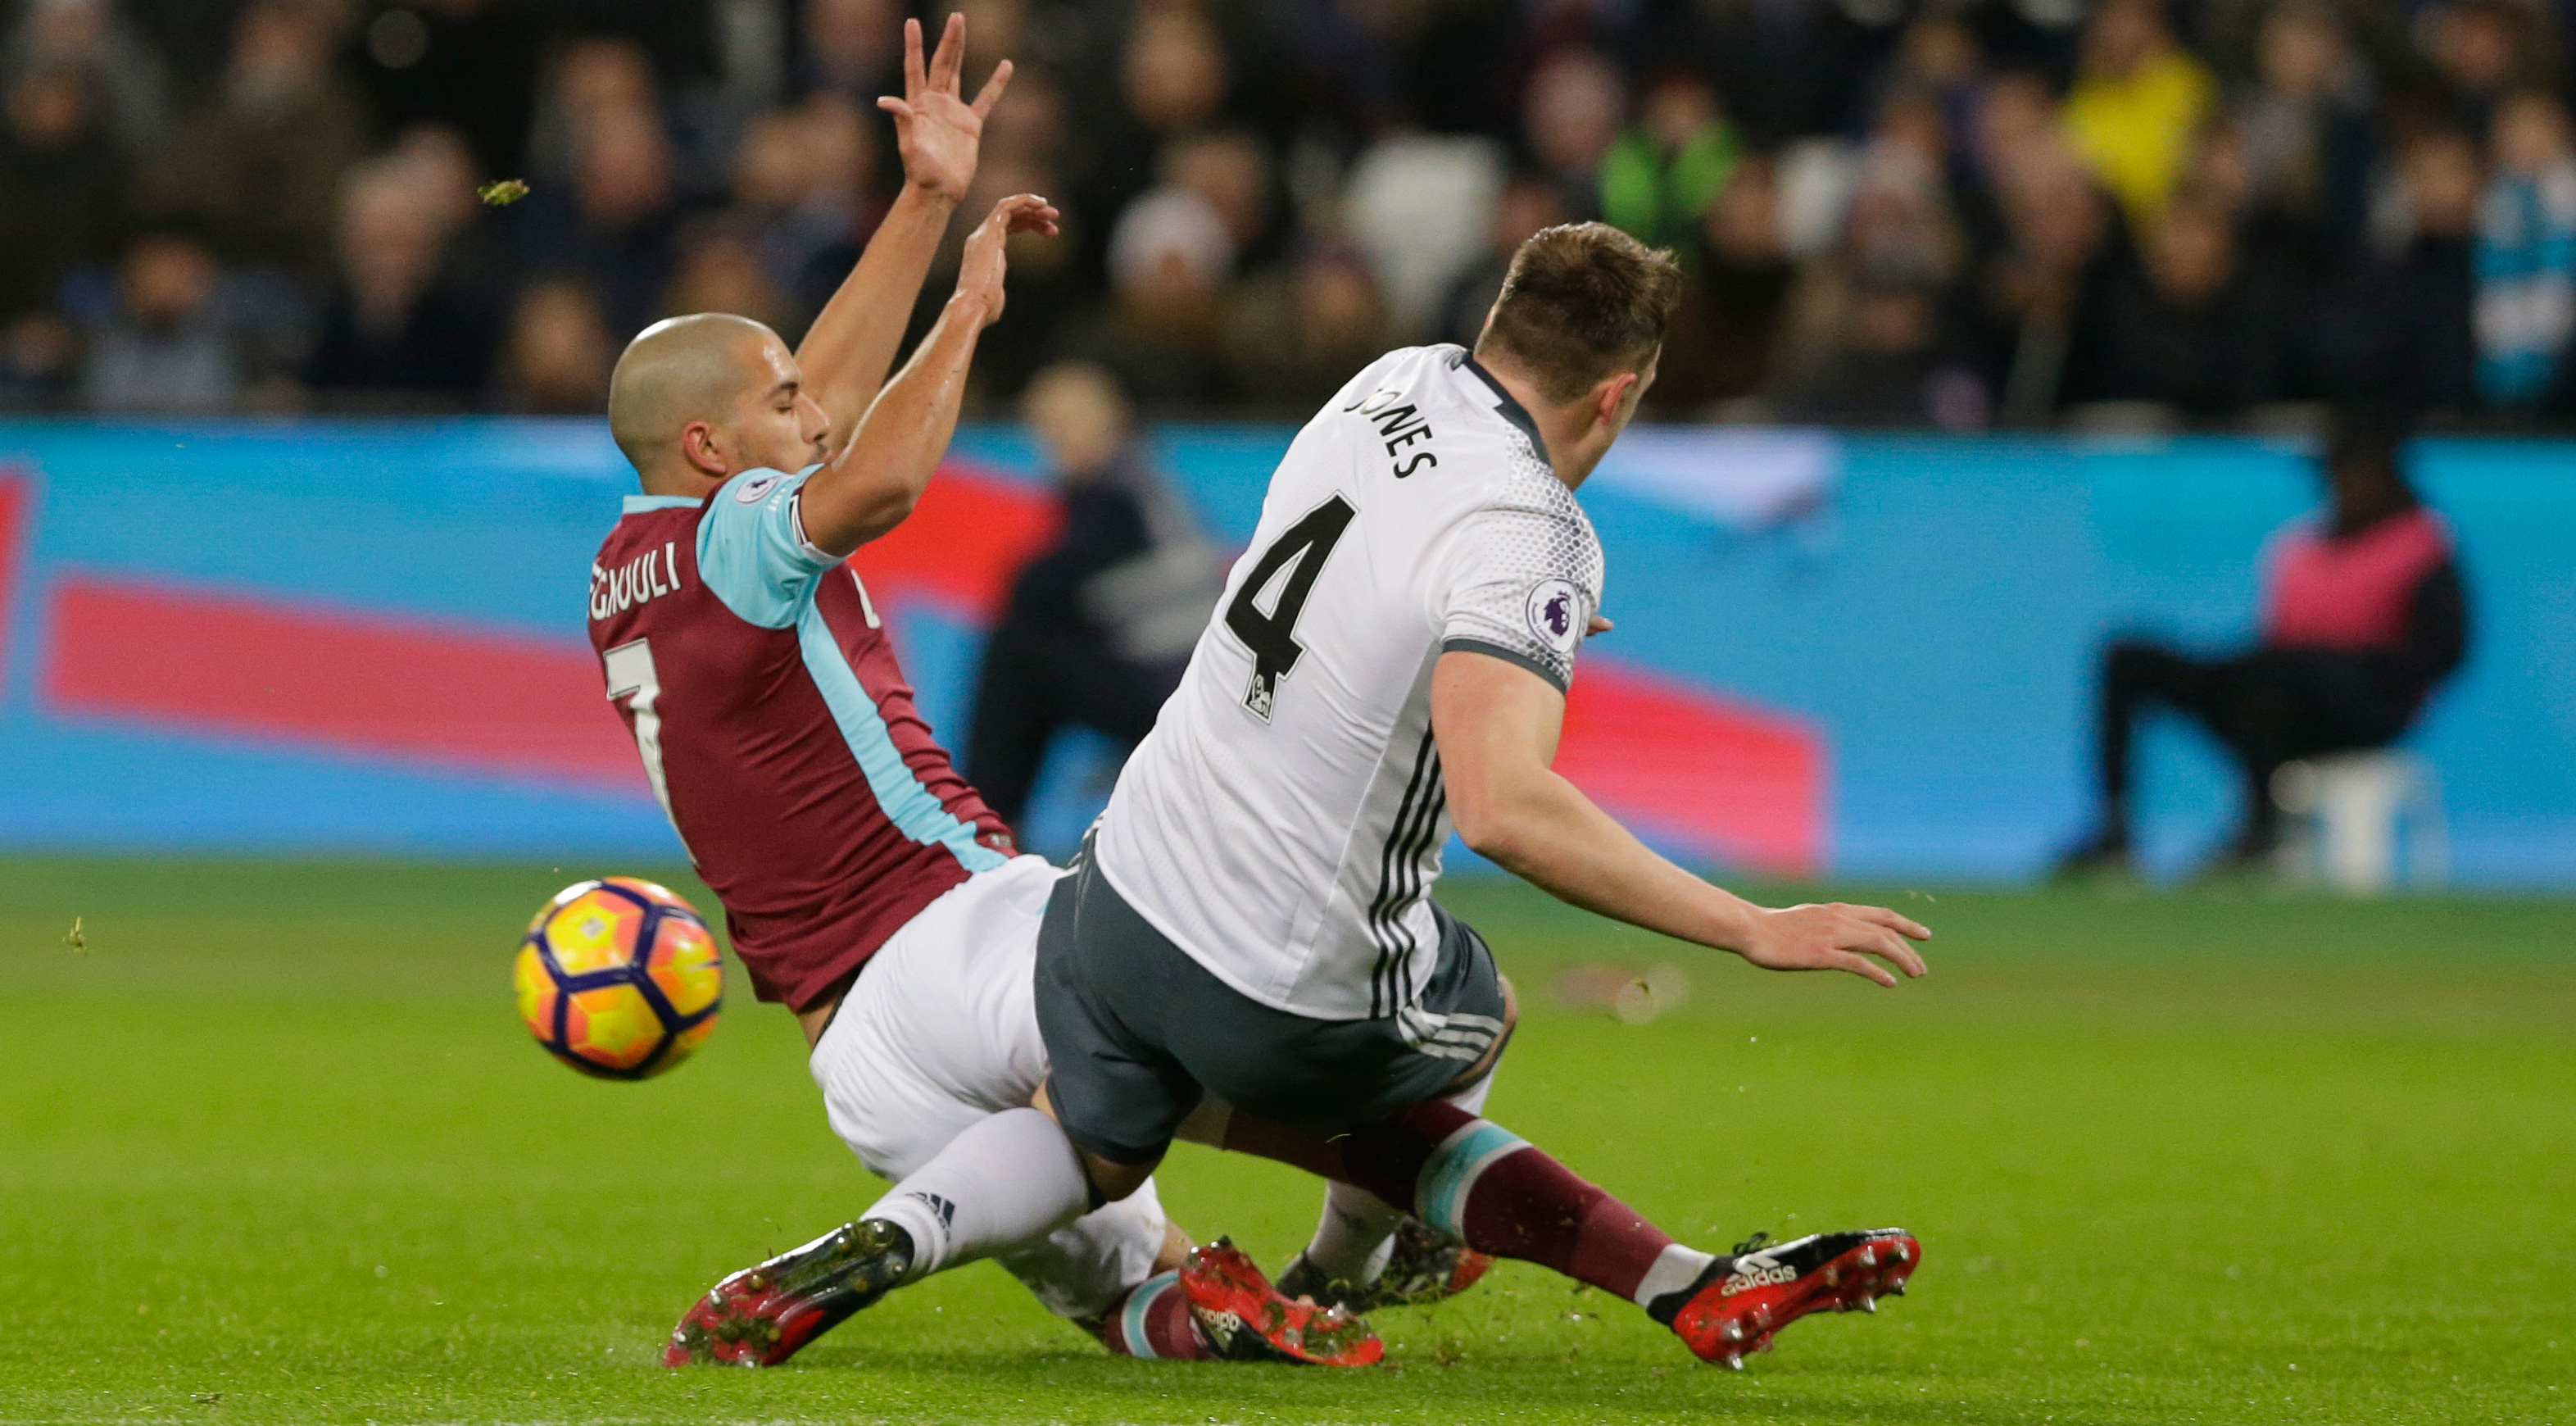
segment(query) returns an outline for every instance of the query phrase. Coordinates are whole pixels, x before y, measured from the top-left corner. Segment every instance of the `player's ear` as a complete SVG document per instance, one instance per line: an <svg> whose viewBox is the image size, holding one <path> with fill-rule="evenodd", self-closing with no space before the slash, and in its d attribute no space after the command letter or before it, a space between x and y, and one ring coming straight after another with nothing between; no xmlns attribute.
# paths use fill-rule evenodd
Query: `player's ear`
<svg viewBox="0 0 2576 1426"><path fill-rule="evenodd" d="M1614 427L1619 424L1623 409L1632 391L1642 379L1636 371L1618 371L1603 380L1594 390L1593 408L1595 421L1599 424Z"/></svg>
<svg viewBox="0 0 2576 1426"><path fill-rule="evenodd" d="M682 456L693 469L710 477L721 478L726 474L726 461L721 449L719 435L711 423L699 419L685 425L680 435L680 448Z"/></svg>

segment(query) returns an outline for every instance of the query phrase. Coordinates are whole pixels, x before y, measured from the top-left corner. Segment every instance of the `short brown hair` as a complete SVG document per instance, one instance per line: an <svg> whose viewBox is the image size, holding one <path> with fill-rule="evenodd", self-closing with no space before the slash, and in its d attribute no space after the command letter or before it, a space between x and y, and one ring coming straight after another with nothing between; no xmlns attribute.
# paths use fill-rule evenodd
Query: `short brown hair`
<svg viewBox="0 0 2576 1426"><path fill-rule="evenodd" d="M1641 369L1658 352L1683 282L1672 252L1650 249L1630 235L1598 221L1550 226L1527 239L1516 253L1477 351L1502 350L1513 364L1526 372L1550 401L1574 401L1615 371Z"/></svg>

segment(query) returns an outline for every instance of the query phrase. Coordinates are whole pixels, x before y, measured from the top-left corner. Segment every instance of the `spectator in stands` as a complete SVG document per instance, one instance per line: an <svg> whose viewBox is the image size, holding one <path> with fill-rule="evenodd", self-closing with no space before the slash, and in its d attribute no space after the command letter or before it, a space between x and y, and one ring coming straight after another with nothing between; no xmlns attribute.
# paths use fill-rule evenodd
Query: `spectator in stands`
<svg viewBox="0 0 2576 1426"><path fill-rule="evenodd" d="M612 36L585 36L565 44L555 58L527 143L526 171L550 187L574 180L579 170L581 145L600 124L631 114L661 115L662 95L651 57L637 39Z"/></svg>
<svg viewBox="0 0 2576 1426"><path fill-rule="evenodd" d="M2480 396L2489 410L2529 410L2543 399L2558 378L2563 355L2576 328L2576 144L2565 107L2552 95L2529 91L2504 101L2493 123L2494 168L2482 202L2477 241L2475 318Z"/></svg>
<svg viewBox="0 0 2576 1426"><path fill-rule="evenodd" d="M1150 406L1215 402L1232 394L1221 360L1223 300L1235 257L1224 222L1202 198L1183 189L1161 188L1143 195L1122 214L1109 246L1113 289L1106 308L1074 344L1077 352L1108 367L1122 388Z"/></svg>
<svg viewBox="0 0 2576 1426"><path fill-rule="evenodd" d="M1470 256L1485 230L1605 214L1701 267L1673 328L1654 409L1693 414L1815 371L1856 330L1846 309L1789 301L1784 268L1833 247L1887 150L1912 150L1930 166L1964 271L1956 278L1870 277L1872 287L1932 296L1945 357L1959 341L2006 424L2040 424L2070 405L2176 385L2138 377L2141 350L2212 420L2236 408L2245 370L2280 368L2280 393L2556 421L2576 415L2565 204L2572 161L2552 103L2570 7L2529 0L2094 0L2070 57L2048 19L1932 6L1903 21L1816 3L1346 5L1155 0L1104 10L1053 0L956 0L973 8L979 67L1014 49L1021 76L984 135L984 175L1064 199L1071 241L1015 255L1015 298L978 369L978 400L1006 399L1044 362L1073 351L1110 360L1153 405L1220 403L1302 384L1317 332L1296 324L1268 343L1250 333L1308 283L1338 331L1365 328L1372 288L1397 340L1473 337L1499 275ZM790 0L785 109L750 65L716 99L690 26L734 8L414 0L350 10L346 0L19 0L0 31L0 402L54 401L78 388L80 335L108 308L135 212L181 218L216 244L224 306L266 352L344 301L331 196L368 130L442 172L439 291L480 302L490 348L527 284L563 278L595 292L614 336L655 315L674 288L742 291L739 244L750 243L789 330L820 304L880 211L876 97L898 86L903 8L887 0ZM2181 191L2228 219L2233 277L2194 317L2171 305L2200 216L2163 241L2162 207ZM1112 262L1131 208L1168 257L1185 228L1154 188L1192 196L1224 235L1218 263L1194 237L1176 271ZM2286 364L2239 331L2245 282L2308 311ZM1390 190L1458 216L1453 231L1386 222ZM473 204L477 181L527 177L533 196L505 212ZM1486 211L1499 157L1555 189L1550 203L1515 183ZM501 400L487 370L445 400ZM2102 347L2111 324L2124 330L2123 372ZM1349 239L1369 257L1365 274L1334 256ZM1433 199L1418 175L1468 176ZM2063 106L2051 86L2068 58L2077 70ZM690 218L723 208L722 243ZM187 122L168 123L174 73Z"/></svg>
<svg viewBox="0 0 2576 1426"><path fill-rule="evenodd" d="M2256 37L2256 83L2236 95L2228 113L2244 174L2247 245L2276 259L2298 263L2303 275L2326 274L2348 257L2363 230L2373 149L2370 78L2331 0L2277 0L2265 14Z"/></svg>
<svg viewBox="0 0 2576 1426"><path fill-rule="evenodd" d="M1678 304L1660 361L1658 379L1645 398L1658 412L1681 418L1706 414L1711 407L1754 395L1768 383L1796 270L1784 245L1775 160L1753 155L1737 165L1698 229L1696 268Z"/></svg>
<svg viewBox="0 0 2576 1426"><path fill-rule="evenodd" d="M695 221L684 235L673 281L660 302L660 317L702 312L727 312L751 318L780 333L791 345L800 340L808 315L798 311L787 294L772 281L749 234L718 216Z"/></svg>
<svg viewBox="0 0 2576 1426"><path fill-rule="evenodd" d="M594 295L576 283L546 280L520 293L497 367L493 406L505 412L592 417L605 407L610 373L618 351ZM737 310L719 306L687 310Z"/></svg>
<svg viewBox="0 0 2576 1426"><path fill-rule="evenodd" d="M81 351L78 331L61 314L50 311L31 312L0 328L0 411L49 411L71 404Z"/></svg>
<svg viewBox="0 0 2576 1426"><path fill-rule="evenodd" d="M1375 279L1362 253L1344 243L1311 243L1286 270L1258 275L1239 285L1227 312L1227 359L1233 386L1243 396L1274 413L1309 413L1339 390L1355 372L1388 350L1386 317Z"/></svg>
<svg viewBox="0 0 2576 1426"><path fill-rule="evenodd" d="M178 227L143 231L129 247L117 273L116 305L90 337L81 392L85 408L102 413L209 414L228 412L239 404L247 379L238 329L226 311L219 288L221 269L211 246L199 235Z"/></svg>
<svg viewBox="0 0 2576 1426"><path fill-rule="evenodd" d="M36 69L8 83L0 121L0 268L0 328L26 320L49 321L66 276L84 263L109 260L123 244L129 220L125 189L128 171L100 113L94 87L79 69L56 66Z"/></svg>
<svg viewBox="0 0 2576 1426"><path fill-rule="evenodd" d="M1984 54L1975 32L1957 12L1925 11L1907 25L1879 85L1882 94L1908 90L1931 95L1938 106L1954 147L1966 142L1974 121L1984 69Z"/></svg>
<svg viewBox="0 0 2576 1426"><path fill-rule="evenodd" d="M158 150L169 130L169 83L166 65L141 31L120 14L113 0L28 0L19 10L15 28L0 49L0 78L11 84L40 71L67 70L84 81L93 95L108 136L129 159Z"/></svg>
<svg viewBox="0 0 2576 1426"><path fill-rule="evenodd" d="M645 108L623 105L593 113L574 134L572 191L541 189L513 216L517 266L523 271L584 281L598 294L613 329L623 340L652 320L675 267L679 210L673 187L671 143L657 113Z"/></svg>
<svg viewBox="0 0 2576 1426"><path fill-rule="evenodd" d="M1600 159L1600 209L1603 219L1654 247L1675 249L1689 260L1697 255L1692 237L1741 156L1741 139L1722 111L1715 88L1703 75L1683 66L1662 71L1647 87L1637 123L1622 132Z"/></svg>
<svg viewBox="0 0 2576 1426"><path fill-rule="evenodd" d="M1211 126L1223 109L1231 83L1230 66L1215 25L1200 9L1185 4L1142 7L1132 19L1121 68L1123 91L1131 118L1150 134L1160 137L1186 136Z"/></svg>
<svg viewBox="0 0 2576 1426"><path fill-rule="evenodd" d="M1958 358L1944 328L1943 296L1961 267L1959 235L1946 210L1943 186L1930 158L1914 143L1878 142L1867 149L1838 246L1828 258L1809 264L1794 290L1780 357L1789 375L1774 404L1783 419L1877 425L1930 423L1956 429L1982 427L1992 416L1982 383Z"/></svg>
<svg viewBox="0 0 2576 1426"><path fill-rule="evenodd" d="M2103 385L2102 320L2110 287L2133 261L2116 208L2089 175L2070 158L2054 151L2026 158L2001 195L2008 229L2007 245L1989 261L1977 292L1985 367L1997 396L1997 419L2004 424L2024 426L2048 423L2063 404L2099 399Z"/></svg>
<svg viewBox="0 0 2576 1426"><path fill-rule="evenodd" d="M1087 296L1078 263L1078 242L1035 234L1014 235L1006 245L1012 284L1009 303L1001 318L984 334L970 379L975 400L980 406L1008 402L1018 397L1036 372L1080 342L1076 323L1067 318L1097 301ZM998 149L988 144L962 211L985 211L1007 194L1063 192L1056 173L1042 156L1025 150ZM938 262L943 273L951 269L962 254L964 226L954 228ZM928 307L915 318L925 326L933 314ZM1019 91L1016 76L1010 92L1015 99ZM934 280L930 292L946 290ZM940 300L926 294L925 304Z"/></svg>
<svg viewBox="0 0 2576 1426"><path fill-rule="evenodd" d="M751 240L771 283L790 298L800 325L813 317L851 267L883 212L882 203L868 191L873 172L873 133L849 106L835 97L819 95L791 109L771 110L754 116L744 127L733 165L731 219Z"/></svg>
<svg viewBox="0 0 2576 1426"><path fill-rule="evenodd" d="M806 0L802 12L799 88L805 92L832 96L854 107L872 106L878 96L901 92L902 24L906 8L894 0ZM978 30L978 44L988 43Z"/></svg>
<svg viewBox="0 0 2576 1426"><path fill-rule="evenodd" d="M1989 399L1973 372L1943 351L1938 290L1917 279L1864 273L1841 302L1841 329L1821 358L1786 380L1773 403L1773 414L1786 422L1862 426L1899 426L1970 430L1984 426L1992 415Z"/></svg>
<svg viewBox="0 0 2576 1426"><path fill-rule="evenodd" d="M1523 242L1542 229L1567 220L1556 187L1543 176L1525 169L1509 177L1496 205L1485 256L1454 280L1437 309L1433 325L1434 339L1472 348L1500 291L1512 258Z"/></svg>
<svg viewBox="0 0 2576 1426"><path fill-rule="evenodd" d="M1024 811L1052 736L1065 727L1086 727L1130 748L1145 735L1174 686L1223 586L1223 561L1147 462L1114 379L1100 366L1068 362L1049 368L1033 379L1021 406L1060 485L1064 519L1059 536L1015 575L1005 609L984 649L965 768L996 813L1015 824Z"/></svg>
<svg viewBox="0 0 2576 1426"><path fill-rule="evenodd" d="M359 166L343 188L339 229L341 280L306 368L305 384L333 401L435 408L469 402L486 387L496 337L484 304L447 280L444 261L453 231L453 213L428 166L389 156Z"/></svg>
<svg viewBox="0 0 2576 1426"><path fill-rule="evenodd" d="M2064 127L2071 145L2123 207L2133 225L2153 226L2185 164L2193 134L2215 98L2215 82L2205 65L2178 44L2171 30L2163 0L2105 0L2088 21L2081 48L2078 78L2064 105Z"/></svg>
<svg viewBox="0 0 2576 1426"><path fill-rule="evenodd" d="M344 175L366 152L365 122L356 98L330 67L337 36L314 6L294 0L257 0L238 14L230 60L214 95L182 124L152 183L157 205L206 225L233 263L276 269L316 284L329 274L338 190Z"/></svg>
<svg viewBox="0 0 2576 1426"><path fill-rule="evenodd" d="M1123 215L1144 188L1162 183L1165 145L1215 127L1225 111L1235 77L1214 21L1194 5L1138 7L1132 14L1117 62L1119 105L1097 119L1099 158L1080 174L1079 208L1098 216L1088 241L1096 245L1112 239L1108 215ZM1109 260L1105 248L1095 247L1085 258L1095 272Z"/></svg>
<svg viewBox="0 0 2576 1426"><path fill-rule="evenodd" d="M1627 105L1626 88L1617 68L1591 49L1568 48L1548 59L1529 80L1523 118L1529 154L1556 187L1558 202L1571 222L1600 216L1602 163L1621 133Z"/></svg>
<svg viewBox="0 0 2576 1426"><path fill-rule="evenodd" d="M2136 719L2149 704L2162 704L2197 720L2238 758L2243 774L2244 819L2221 864L2249 864L2269 856L2277 839L2271 775L2286 761L2318 754L2386 746L2412 727L2432 691L2462 663L2467 645L2467 605L2448 526L2421 504L2404 475L2393 425L2377 415L2349 419L2338 431L2323 463L2332 502L2324 512L2284 527L2266 548L2260 643L2247 652L2211 658L2140 639L2122 639L2110 647L2100 675L2098 770L2102 805L2098 825L2060 864L2065 872L2126 867L2130 851L2131 746Z"/></svg>
<svg viewBox="0 0 2576 1426"><path fill-rule="evenodd" d="M2473 247L2482 181L2477 151L2465 132L2436 128L2407 141L2396 156L2397 229L2387 250L2367 249L2313 305L2304 359L2317 395L2342 404L2381 407L2403 412L2468 411L2476 402Z"/></svg>
<svg viewBox="0 0 2576 1426"><path fill-rule="evenodd" d="M2415 28L2443 88L2452 121L2483 142L2498 105L2517 90L2547 88L2554 77L2555 47L2539 22L2540 9L2517 0L2440 0L2422 12Z"/></svg>
<svg viewBox="0 0 2576 1426"><path fill-rule="evenodd" d="M477 197L479 178L472 150L461 133L440 124L420 123L401 131L381 157L405 173L427 210L436 214L445 250L445 266L452 284L468 292L504 288L508 281L508 250L497 225L498 211L485 206Z"/></svg>
<svg viewBox="0 0 2576 1426"><path fill-rule="evenodd" d="M1960 221L1971 260L1984 261L2011 246L2011 225L2006 212L2006 192L2038 163L2068 163L2065 141L2058 126L2055 99L2045 78L2027 71L2008 70L1988 76L1967 98L1961 137L1953 146L1948 171L1952 205Z"/></svg>
<svg viewBox="0 0 2576 1426"><path fill-rule="evenodd" d="M2143 263L2111 284L2103 316L2101 381L2090 394L2100 400L2156 403L2192 418L2227 417L2292 395L2290 364L2296 314L2294 297L2268 274L2242 260L2228 212L2210 199L2187 191L2174 198L2144 245Z"/></svg>
<svg viewBox="0 0 2576 1426"><path fill-rule="evenodd" d="M1265 152L1256 137L1242 130L1194 135L1167 146L1162 162L1163 182L1202 198L1223 223L1237 256L1237 269L1250 272L1276 261L1283 244L1276 240L1271 175Z"/></svg>

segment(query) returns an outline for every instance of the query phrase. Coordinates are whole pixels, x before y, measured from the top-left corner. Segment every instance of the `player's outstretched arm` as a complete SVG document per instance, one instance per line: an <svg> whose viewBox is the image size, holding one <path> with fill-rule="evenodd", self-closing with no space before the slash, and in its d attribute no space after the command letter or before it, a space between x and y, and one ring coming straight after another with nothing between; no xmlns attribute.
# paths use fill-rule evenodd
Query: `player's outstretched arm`
<svg viewBox="0 0 2576 1426"><path fill-rule="evenodd" d="M829 445L836 452L846 446L889 370L919 292L957 203L965 197L976 173L982 124L1007 86L1013 66L1001 63L971 105L962 99L960 84L964 47L964 16L951 14L936 52L925 67L919 21L905 22L905 96L878 101L894 119L906 182L853 270L813 322L796 354L808 388L829 419Z"/></svg>
<svg viewBox="0 0 2576 1426"><path fill-rule="evenodd" d="M1055 233L1059 213L1042 198L1021 193L1001 200L968 240L956 291L910 361L868 407L849 443L807 481L799 498L806 540L831 555L846 555L908 517L944 454L956 424L977 339L1003 309L1007 239L1015 232Z"/></svg>
<svg viewBox="0 0 2576 1426"><path fill-rule="evenodd" d="M1565 698L1551 683L1517 664L1468 650L1444 653L1435 667L1431 702L1435 736L1455 827L1469 847L1561 899L1611 918L1688 941L1737 952L1756 965L1779 970L1836 969L1894 986L1897 974L1922 975L1926 967L1908 940L1929 939L1928 929L1888 909L1835 903L1766 910L1709 884L1653 852L1551 767L1562 726Z"/></svg>

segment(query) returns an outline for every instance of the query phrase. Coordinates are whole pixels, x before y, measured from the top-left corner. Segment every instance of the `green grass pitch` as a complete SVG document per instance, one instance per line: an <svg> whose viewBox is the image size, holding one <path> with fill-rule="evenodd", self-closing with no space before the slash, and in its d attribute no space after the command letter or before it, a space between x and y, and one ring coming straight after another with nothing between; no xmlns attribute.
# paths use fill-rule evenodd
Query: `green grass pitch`
<svg viewBox="0 0 2576 1426"><path fill-rule="evenodd" d="M0 1421L373 1422L1610 1422L2576 1422L2576 909L2564 902L2439 899L2365 905L2273 897L1878 893L1934 925L1933 976L1892 994L1846 978L1774 976L1609 926L1504 885L1452 885L1447 899L1494 940L1529 1009L1490 1112L1690 1240L1721 1248L1747 1232L1902 1223L1927 1244L1914 1292L1873 1317L1810 1318L1740 1375L1700 1366L1634 1309L1516 1264L1443 1307L1380 1314L1390 1365L1357 1373L1113 1361L984 1264L896 1295L777 1372L668 1372L653 1363L675 1314L716 1276L851 1217L877 1189L826 1130L790 1019L739 994L697 1062L642 1086L581 1081L529 1044L507 997L507 958L523 920L553 888L593 869L14 861L0 874ZM1166 1202L1200 1236L1231 1232L1275 1268L1311 1227L1317 1189L1286 1170L1182 1148L1166 1170ZM1689 1003L1642 1026L1556 1001L1547 988L1567 965L1603 961L1688 967Z"/></svg>

